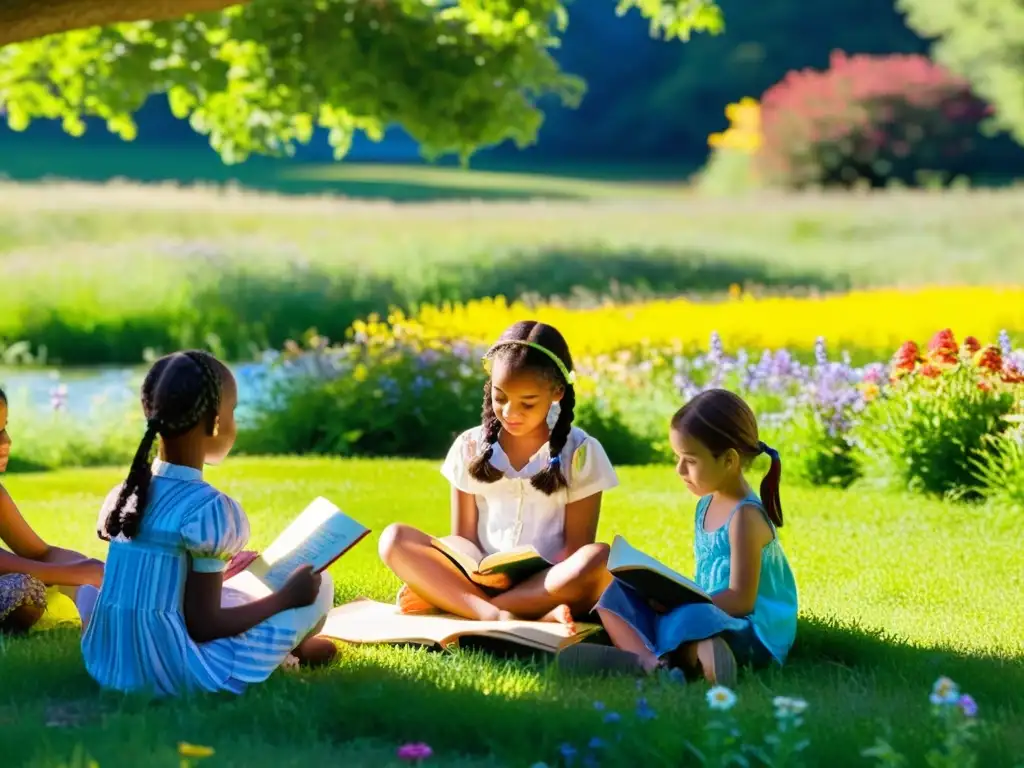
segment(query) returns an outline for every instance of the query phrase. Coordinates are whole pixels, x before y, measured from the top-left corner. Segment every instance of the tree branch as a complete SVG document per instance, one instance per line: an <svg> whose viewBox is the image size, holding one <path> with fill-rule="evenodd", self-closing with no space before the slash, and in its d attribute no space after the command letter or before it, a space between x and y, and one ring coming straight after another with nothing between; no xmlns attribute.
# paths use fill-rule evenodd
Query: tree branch
<svg viewBox="0 0 1024 768"><path fill-rule="evenodd" d="M249 0L0 0L0 46L72 30L117 23L147 20L159 21L175 19L186 15L222 10L230 6L244 4Z"/></svg>

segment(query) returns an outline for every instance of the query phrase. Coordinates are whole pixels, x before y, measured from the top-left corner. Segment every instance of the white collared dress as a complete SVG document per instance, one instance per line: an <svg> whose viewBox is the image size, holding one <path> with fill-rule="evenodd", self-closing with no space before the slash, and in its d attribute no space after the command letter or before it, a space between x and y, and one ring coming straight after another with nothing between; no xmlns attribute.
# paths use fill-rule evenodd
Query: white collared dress
<svg viewBox="0 0 1024 768"><path fill-rule="evenodd" d="M565 511L568 504L616 487L619 483L614 469L599 441L577 427L573 427L561 454L561 465L569 486L548 496L531 485L530 479L548 465L550 457L548 443L543 445L520 471L514 470L500 445L495 443L490 463L505 474L496 483L482 483L471 477L467 469L473 459L486 449L483 427L476 427L461 434L452 445L440 471L453 486L474 496L479 514L477 535L485 555L531 545L550 561L565 545Z"/></svg>
<svg viewBox="0 0 1024 768"><path fill-rule="evenodd" d="M223 572L231 558L244 549L249 537L249 521L237 502L204 481L201 470L155 461L148 501L138 535L130 541L121 536L111 541L101 591L81 643L87 671L103 688L162 696L207 691L243 692L248 684L264 681L330 610L333 603L333 584L325 572L317 600L311 605L278 613L242 634L199 644L192 639L186 628L183 609L186 578L190 568L198 572ZM229 607L254 599L244 593L224 587L221 605ZM112 490L100 512L98 526L102 530L121 487Z"/></svg>

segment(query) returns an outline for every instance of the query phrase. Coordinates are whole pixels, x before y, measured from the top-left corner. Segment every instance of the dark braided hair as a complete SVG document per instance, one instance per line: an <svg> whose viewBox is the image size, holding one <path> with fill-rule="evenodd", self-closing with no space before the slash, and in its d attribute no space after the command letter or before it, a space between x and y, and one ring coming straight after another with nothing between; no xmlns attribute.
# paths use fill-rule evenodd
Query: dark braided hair
<svg viewBox="0 0 1024 768"><path fill-rule="evenodd" d="M2 388L0 388L0 403L7 404L8 404L8 402L6 394Z"/></svg>
<svg viewBox="0 0 1024 768"><path fill-rule="evenodd" d="M147 420L146 430L116 502L107 519L103 538L108 540L123 534L125 538L131 539L138 533L152 480L151 457L157 436L170 439L181 435L203 423L207 434L212 436L220 404L224 365L207 352L191 350L168 355L157 360L143 382L141 396L142 407Z"/></svg>
<svg viewBox="0 0 1024 768"><path fill-rule="evenodd" d="M531 479L531 485L549 495L568 485L563 471L561 455L569 436L574 418L575 396L574 388L556 362L547 354L526 344L531 343L544 348L557 357L568 372L573 372L573 363L567 343L559 331L553 327L536 321L521 321L508 328L486 355L493 362L501 362L514 372L531 371L548 378L553 385L563 389L558 419L551 431L548 443L550 459L548 465ZM485 450L472 460L468 468L470 475L479 482L492 483L502 478L504 474L490 463L500 432L500 423L493 409L492 398L492 379L488 377L483 390L482 424L486 446Z"/></svg>

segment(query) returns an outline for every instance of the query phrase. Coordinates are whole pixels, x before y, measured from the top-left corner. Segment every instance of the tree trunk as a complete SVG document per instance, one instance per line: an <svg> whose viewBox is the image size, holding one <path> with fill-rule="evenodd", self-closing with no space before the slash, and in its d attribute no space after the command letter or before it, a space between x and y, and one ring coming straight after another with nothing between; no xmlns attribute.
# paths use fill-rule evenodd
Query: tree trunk
<svg viewBox="0 0 1024 768"><path fill-rule="evenodd" d="M76 29L109 25L114 23L147 20L159 21L178 18L190 14L222 10L230 6L241 4L248 0L0 0L0 46Z"/></svg>

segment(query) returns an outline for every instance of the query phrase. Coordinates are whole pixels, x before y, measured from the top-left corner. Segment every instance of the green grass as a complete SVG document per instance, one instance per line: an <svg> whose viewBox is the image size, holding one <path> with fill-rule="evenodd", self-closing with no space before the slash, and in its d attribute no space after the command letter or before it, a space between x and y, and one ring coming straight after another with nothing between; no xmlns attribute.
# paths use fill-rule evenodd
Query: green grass
<svg viewBox="0 0 1024 768"><path fill-rule="evenodd" d="M891 721L896 746L910 752L929 730L929 688L939 674L948 674L976 697L988 728L981 742L981 765L1007 765L1024 750L1024 613L1020 609L1022 557L1016 535L1020 522L1007 515L906 497L785 489L788 524L782 536L800 585L802 621L790 663L782 670L743 677L737 711L745 728L764 727L773 695L801 695L810 703L806 729L812 741L809 765L865 765L856 756ZM503 660L472 651L447 655L397 648L344 647L337 663L324 672L278 675L239 699L219 696L159 704L98 692L82 668L74 631L60 630L4 642L0 658L0 732L6 765L65 766L79 744L103 766L175 765L174 746L180 739L217 748L207 766L307 765L320 759L335 764L385 765L397 744L421 740L434 746L437 765L530 765L541 759L556 766L558 745L608 734L592 704L597 699L628 716L638 695L632 679L570 680L537 661ZM316 494L328 495L378 532L389 522L400 519L437 532L447 524L447 490L431 462L291 460L237 460L209 473L210 480L242 501L253 523L255 545L265 545L286 519ZM684 495L667 467L622 470L622 487L607 496L599 535L607 540L616 531L684 569L692 567L692 500ZM54 541L103 555L92 528L101 498L121 474L111 469L9 477L8 487L38 530ZM643 733L647 744L668 756L679 755L683 739L695 736L706 717L703 685L652 690L647 695L658 716ZM371 538L332 567L339 602L362 595L391 600L398 583L378 562Z"/></svg>
<svg viewBox="0 0 1024 768"><path fill-rule="evenodd" d="M1024 230L1018 223L1024 193L1019 190L851 195L758 196L733 200L695 198L630 200L624 183L601 187L600 200L401 204L156 186L0 185L0 262L5 288L0 321L0 340L25 340L47 349L51 360L65 364L136 363L147 348L165 349L219 341L228 356L246 356L253 347L276 346L314 326L331 338L340 338L353 319L391 307L492 296L574 297L581 302L610 294L622 297L685 293L715 296L737 283L783 290L841 290L861 286L1024 282ZM396 174L443 177L448 169L341 166L317 172L389 179ZM487 186L508 177L466 174Z"/></svg>

